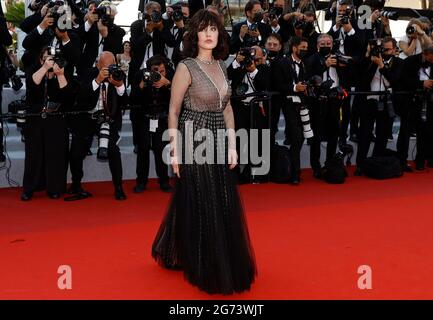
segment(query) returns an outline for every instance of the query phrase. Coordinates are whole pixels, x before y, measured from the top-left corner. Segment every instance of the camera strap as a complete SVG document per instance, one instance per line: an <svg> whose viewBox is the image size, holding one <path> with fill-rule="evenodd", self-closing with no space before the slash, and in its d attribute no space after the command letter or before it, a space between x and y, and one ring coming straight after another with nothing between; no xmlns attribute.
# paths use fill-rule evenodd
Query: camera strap
<svg viewBox="0 0 433 320"><path fill-rule="evenodd" d="M101 85L101 91L102 99L103 109L106 116L111 117L111 114L109 109L108 111L107 94L107 88L105 82L102 82Z"/></svg>

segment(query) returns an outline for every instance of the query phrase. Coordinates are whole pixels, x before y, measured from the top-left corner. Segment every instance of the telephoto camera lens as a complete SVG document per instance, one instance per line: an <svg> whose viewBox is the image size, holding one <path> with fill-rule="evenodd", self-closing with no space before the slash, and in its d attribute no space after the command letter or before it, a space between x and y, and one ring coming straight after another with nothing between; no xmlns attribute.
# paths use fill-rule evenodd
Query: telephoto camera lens
<svg viewBox="0 0 433 320"><path fill-rule="evenodd" d="M101 124L101 125L99 133L99 142L97 154L97 160L101 162L105 162L108 161L108 147L109 141L110 135L109 137L110 131L110 125L107 121Z"/></svg>
<svg viewBox="0 0 433 320"><path fill-rule="evenodd" d="M307 139L313 138L314 136L313 132L311 128L311 124L310 119L309 112L307 108L303 106L300 110L301 121L303 126L303 130L304 138Z"/></svg>

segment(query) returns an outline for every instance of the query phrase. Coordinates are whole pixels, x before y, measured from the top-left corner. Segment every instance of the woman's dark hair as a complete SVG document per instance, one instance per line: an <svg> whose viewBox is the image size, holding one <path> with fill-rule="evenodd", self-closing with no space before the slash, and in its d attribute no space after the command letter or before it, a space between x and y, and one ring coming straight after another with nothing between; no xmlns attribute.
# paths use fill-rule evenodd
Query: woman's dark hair
<svg viewBox="0 0 433 320"><path fill-rule="evenodd" d="M131 42L129 41L124 41L122 44L122 48L121 53L124 53L124 47L126 43L127 45L127 42L130 46L131 49Z"/></svg>
<svg viewBox="0 0 433 320"><path fill-rule="evenodd" d="M198 44L198 32L203 30L209 26L216 26L218 30L218 42L212 53L215 60L225 59L227 57L229 48L228 41L227 33L221 21L219 16L212 12L206 9L201 9L195 14L190 21L189 26L189 30L185 35L183 41L184 47L182 53L182 57L185 58L189 57L193 58L197 57L199 49Z"/></svg>
<svg viewBox="0 0 433 320"><path fill-rule="evenodd" d="M46 52L48 52L49 55L50 53L50 47L48 46L44 46L39 53L39 58L38 62L39 61L43 60L43 57Z"/></svg>
<svg viewBox="0 0 433 320"><path fill-rule="evenodd" d="M244 10L245 14L250 11L252 11L255 5L262 5L262 3L260 1L256 0L251 0L247 2L244 8Z"/></svg>

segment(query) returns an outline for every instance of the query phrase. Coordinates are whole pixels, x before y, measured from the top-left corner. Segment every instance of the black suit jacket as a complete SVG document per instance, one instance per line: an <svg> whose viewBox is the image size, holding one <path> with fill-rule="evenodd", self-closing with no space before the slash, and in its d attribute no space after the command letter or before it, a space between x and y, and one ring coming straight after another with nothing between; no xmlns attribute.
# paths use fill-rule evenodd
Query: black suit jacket
<svg viewBox="0 0 433 320"><path fill-rule="evenodd" d="M86 74L83 74L82 78L80 91L78 96L77 109L84 111L89 111L93 110L96 106L99 98L100 93L100 89L95 90L94 92L92 82L97 76L99 72L97 68L90 68ZM111 117L115 122L118 130L120 128L122 121L122 110L126 108L128 100L126 89L123 95L119 96L115 87L111 83L106 82L107 88L107 106L111 113Z"/></svg>
<svg viewBox="0 0 433 320"><path fill-rule="evenodd" d="M404 86L406 90L422 90L424 89L423 85L423 81L421 81L419 75L419 71L423 66L424 61L422 53L417 55L414 55L409 57L404 60L403 66L401 74L401 81Z"/></svg>
<svg viewBox="0 0 433 320"><path fill-rule="evenodd" d="M257 92L270 90L271 75L271 71L269 66L265 65L260 65L256 67L258 71L252 83L256 91ZM231 85L234 95L236 89L243 81L247 72L244 68L240 68L234 69L232 63L227 69L228 77L231 81Z"/></svg>
<svg viewBox="0 0 433 320"><path fill-rule="evenodd" d="M190 12L190 17L192 18L195 13L201 9L204 9L203 2L202 0L188 0L188 4ZM206 7L210 5L212 5L213 0L205 0Z"/></svg>
<svg viewBox="0 0 433 320"><path fill-rule="evenodd" d="M43 20L40 11L38 11L34 13L34 14L27 17L22 21L19 27L20 27L20 29L26 33L29 33L37 27Z"/></svg>
<svg viewBox="0 0 433 320"><path fill-rule="evenodd" d="M88 32L82 31L84 44L84 48L78 65L77 70L80 76L84 72L89 68L93 67L95 61L98 56L99 40L99 31L96 24L93 24ZM113 28L109 28L107 37L103 39L103 51L107 51L112 52L115 56L123 51L123 47L122 45L125 32L123 29L116 25L114 25ZM83 24L80 28L85 28Z"/></svg>
<svg viewBox="0 0 433 320"><path fill-rule="evenodd" d="M230 53L233 54L238 52L240 48L246 46L250 37L249 34L245 35L243 43L242 41L241 41L239 36L240 34L240 30L242 25L247 25L247 21L245 19L245 21L238 23L235 25L233 27L232 33L230 41ZM264 46L267 38L272 32L272 30L270 26L266 24L259 22L258 25L258 29L260 33L261 37L260 46Z"/></svg>
<svg viewBox="0 0 433 320"><path fill-rule="evenodd" d="M294 92L294 84L306 80L305 65L303 65L297 77L293 65L293 60L291 56L289 57L283 57L277 61L272 64L272 86L273 90L280 92L284 99L287 95L298 95L302 97L304 95Z"/></svg>
<svg viewBox="0 0 433 320"><path fill-rule="evenodd" d="M177 44L175 37L172 35L168 26L164 26L163 30L154 30L152 37L147 33L144 28L145 23L144 20L136 20L131 26L131 55L132 55L130 64L129 81L131 84L135 82L134 76L141 67L143 63L146 52L146 49L149 43L152 43L153 51L152 55L159 54L165 56L165 46L173 47Z"/></svg>
<svg viewBox="0 0 433 320"><path fill-rule="evenodd" d="M23 41L23 46L26 50L26 51L22 59L25 69L39 63L39 55L42 48L51 44L55 36L53 29L47 29L41 34L37 31L39 30L35 29L27 35ZM74 68L80 59L80 40L78 36L75 32L68 30L67 32L69 36L70 40L65 46L61 41L58 42L61 49L67 62L67 66L65 68L65 72L71 79L73 74Z"/></svg>
<svg viewBox="0 0 433 320"><path fill-rule="evenodd" d="M391 88L395 90L400 90L403 88L400 81L402 73L404 62L403 60L397 57L393 57L390 64L390 67L381 69L380 72L387 81L389 81ZM370 58L365 58L362 64L362 68L364 71L362 81L362 85L361 89L364 90L369 91L371 87L371 83L378 68L376 64L372 62Z"/></svg>
<svg viewBox="0 0 433 320"><path fill-rule="evenodd" d="M6 46L10 46L12 43L12 37L9 32L6 25L6 20L2 17L0 15L0 45L1 47ZM7 52L3 49L5 48L0 48L0 65L4 65L3 64L6 58ZM0 92L1 90L3 88L0 88Z"/></svg>

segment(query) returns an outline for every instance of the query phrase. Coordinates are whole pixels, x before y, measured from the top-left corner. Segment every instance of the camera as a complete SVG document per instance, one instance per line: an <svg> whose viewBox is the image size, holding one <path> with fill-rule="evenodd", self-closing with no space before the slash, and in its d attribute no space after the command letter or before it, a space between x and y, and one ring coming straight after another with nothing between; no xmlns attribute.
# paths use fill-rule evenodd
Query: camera
<svg viewBox="0 0 433 320"><path fill-rule="evenodd" d="M309 139L314 137L314 134L311 127L311 123L309 114L309 110L304 106L301 106L300 111L300 115L303 128L303 134L305 139Z"/></svg>
<svg viewBox="0 0 433 320"><path fill-rule="evenodd" d="M407 26L406 32L408 35L412 35L416 33L417 31L415 26L409 26L408 28Z"/></svg>
<svg viewBox="0 0 433 320"><path fill-rule="evenodd" d="M314 76L312 77L306 81L303 82L303 84L307 86L307 96L311 98L317 98L319 94L321 86L323 82L322 78L319 76Z"/></svg>
<svg viewBox="0 0 433 320"><path fill-rule="evenodd" d="M111 27L114 25L114 18L112 15L112 11L110 6L101 6L94 9L93 14L96 14L101 21L101 22L104 26Z"/></svg>
<svg viewBox="0 0 433 320"><path fill-rule="evenodd" d="M47 13L54 21L51 27L54 29L58 26L58 21L60 17L64 14L64 12L60 13L59 11L60 7L64 6L66 4L62 1L56 0L57 1L52 1L48 2L48 9ZM66 30L62 30L58 29L61 31L65 31Z"/></svg>
<svg viewBox="0 0 433 320"><path fill-rule="evenodd" d="M381 40L371 40L369 41L370 47L370 56L374 57L378 57L385 52L385 51L381 43Z"/></svg>
<svg viewBox="0 0 433 320"><path fill-rule="evenodd" d="M302 19L303 20L296 20L293 25L294 28L297 29L305 29L307 27L307 23L306 21Z"/></svg>
<svg viewBox="0 0 433 320"><path fill-rule="evenodd" d="M16 91L20 90L23 85L23 84L20 77L16 74L17 70L16 68L7 57L4 61L4 65L1 69L0 80L0 85L3 86L3 84L9 84L9 79L13 87L11 88L15 91Z"/></svg>
<svg viewBox="0 0 433 320"><path fill-rule="evenodd" d="M270 9L269 12L269 20L271 21L277 19L279 15L276 8L274 7Z"/></svg>
<svg viewBox="0 0 433 320"><path fill-rule="evenodd" d="M235 90L235 92L237 96L241 96L246 94L249 88L248 84L244 83L241 83Z"/></svg>
<svg viewBox="0 0 433 320"><path fill-rule="evenodd" d="M98 147L97 154L97 160L101 162L105 162L108 161L108 146L110 138L110 124L107 122L102 122L102 123L100 127L98 138L99 137Z"/></svg>
<svg viewBox="0 0 433 320"><path fill-rule="evenodd" d="M181 7L174 7L173 9L173 13L172 15L173 21L178 22L183 20L184 18L183 13Z"/></svg>
<svg viewBox="0 0 433 320"><path fill-rule="evenodd" d="M49 48L49 54L53 57L54 63L58 65L60 69L63 69L67 64L67 62L60 48L50 47Z"/></svg>
<svg viewBox="0 0 433 320"><path fill-rule="evenodd" d="M125 79L125 74L119 65L115 64L113 64L108 67L109 74L113 80L117 81L121 81Z"/></svg>
<svg viewBox="0 0 433 320"><path fill-rule="evenodd" d="M161 80L162 77L161 74L152 70L147 69L143 69L143 71L142 78L145 83L150 85Z"/></svg>
<svg viewBox="0 0 433 320"><path fill-rule="evenodd" d="M162 15L159 11L155 10L153 10L151 14L148 16L151 22L156 23L158 23L162 21ZM183 17L183 14L182 15Z"/></svg>
<svg viewBox="0 0 433 320"><path fill-rule="evenodd" d="M259 11L255 13L253 19L255 23L258 23L262 21L263 19L263 11Z"/></svg>
<svg viewBox="0 0 433 320"><path fill-rule="evenodd" d="M345 14L345 15L342 16L340 20L340 21L342 25L346 25L350 23L350 15Z"/></svg>
<svg viewBox="0 0 433 320"><path fill-rule="evenodd" d="M380 16L383 17L387 18L391 20L395 20L395 21L399 19L399 13L395 11L387 11L384 10L380 11Z"/></svg>
<svg viewBox="0 0 433 320"><path fill-rule="evenodd" d="M256 53L255 49L250 47L244 47L240 49L239 54L240 55L244 56L246 58L241 62L241 66L243 67L247 67L251 66L254 62Z"/></svg>

